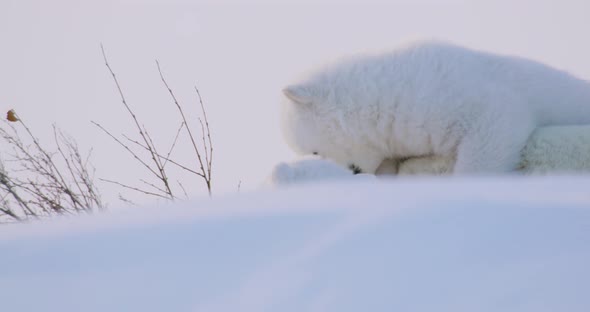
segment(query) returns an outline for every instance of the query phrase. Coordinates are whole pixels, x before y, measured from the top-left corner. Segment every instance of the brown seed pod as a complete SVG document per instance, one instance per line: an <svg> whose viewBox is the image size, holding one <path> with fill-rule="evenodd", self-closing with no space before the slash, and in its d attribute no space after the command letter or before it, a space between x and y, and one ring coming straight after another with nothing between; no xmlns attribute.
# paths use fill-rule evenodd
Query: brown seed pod
<svg viewBox="0 0 590 312"><path fill-rule="evenodd" d="M7 116L6 118L8 121L15 122L19 120L16 116L16 114L14 110L12 109L7 112Z"/></svg>

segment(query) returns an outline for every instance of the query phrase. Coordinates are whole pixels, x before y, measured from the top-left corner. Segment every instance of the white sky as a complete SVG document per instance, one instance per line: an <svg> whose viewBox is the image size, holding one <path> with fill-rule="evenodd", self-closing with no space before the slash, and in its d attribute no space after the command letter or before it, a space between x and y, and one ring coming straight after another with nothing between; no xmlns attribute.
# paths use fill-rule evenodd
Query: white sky
<svg viewBox="0 0 590 312"><path fill-rule="evenodd" d="M569 71L586 79L590 78L589 2L585 0L553 1L543 0L451 1L358 1L291 1L211 1L165 0L53 1L0 0L0 109L2 113L13 107L45 143L50 143L49 129L53 122L76 138L83 150L94 147L93 159L99 176L133 184L136 178L146 177L140 166L112 141L91 124L90 119L99 122L115 133L135 134L102 60L99 44L103 43L130 103L147 125L161 150L167 150L178 124L178 117L158 77L154 60L160 61L169 82L181 100L192 109L196 107L193 85L198 85L204 98L210 120L215 149L214 168L214 193L236 191L239 180L243 190L256 188L276 162L294 157L280 135L278 120L278 102L281 88L299 73L325 61L359 52L383 50L412 39L436 38L487 50L529 57ZM186 187L204 195L204 185L197 179L184 179ZM116 189L103 184L104 195L111 204L116 204ZM177 157L190 159L190 149L177 149Z"/></svg>

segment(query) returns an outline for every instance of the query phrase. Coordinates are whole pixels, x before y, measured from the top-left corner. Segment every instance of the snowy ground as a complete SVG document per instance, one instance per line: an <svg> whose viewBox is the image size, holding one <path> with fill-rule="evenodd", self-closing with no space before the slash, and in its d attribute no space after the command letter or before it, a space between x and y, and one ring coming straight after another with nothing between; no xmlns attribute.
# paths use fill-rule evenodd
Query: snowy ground
<svg viewBox="0 0 590 312"><path fill-rule="evenodd" d="M548 177L544 178L410 179L314 184L278 191L270 190L178 204L174 207L149 208L30 224L0 227L0 311L388 311L590 311L590 177Z"/></svg>

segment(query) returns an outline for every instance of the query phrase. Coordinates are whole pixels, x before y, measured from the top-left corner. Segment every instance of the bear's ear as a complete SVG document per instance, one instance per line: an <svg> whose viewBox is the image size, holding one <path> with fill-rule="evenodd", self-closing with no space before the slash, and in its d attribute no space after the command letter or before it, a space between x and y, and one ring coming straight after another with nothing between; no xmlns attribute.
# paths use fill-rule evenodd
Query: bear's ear
<svg viewBox="0 0 590 312"><path fill-rule="evenodd" d="M306 86L298 85L292 85L286 87L282 90L283 94L292 101L299 104L308 105L312 103L315 97L315 94L311 87Z"/></svg>

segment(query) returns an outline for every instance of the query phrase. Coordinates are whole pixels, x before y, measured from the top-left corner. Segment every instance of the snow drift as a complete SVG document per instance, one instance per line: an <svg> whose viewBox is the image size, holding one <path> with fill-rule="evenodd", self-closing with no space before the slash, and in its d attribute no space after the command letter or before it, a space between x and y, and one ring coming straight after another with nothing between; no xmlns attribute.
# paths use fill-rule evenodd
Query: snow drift
<svg viewBox="0 0 590 312"><path fill-rule="evenodd" d="M59 219L0 228L0 293L3 311L367 311L587 311L590 307L590 191L590 177L507 178L457 178L379 180L316 184L276 191L267 191L177 204L169 207L149 208L83 217Z"/></svg>

